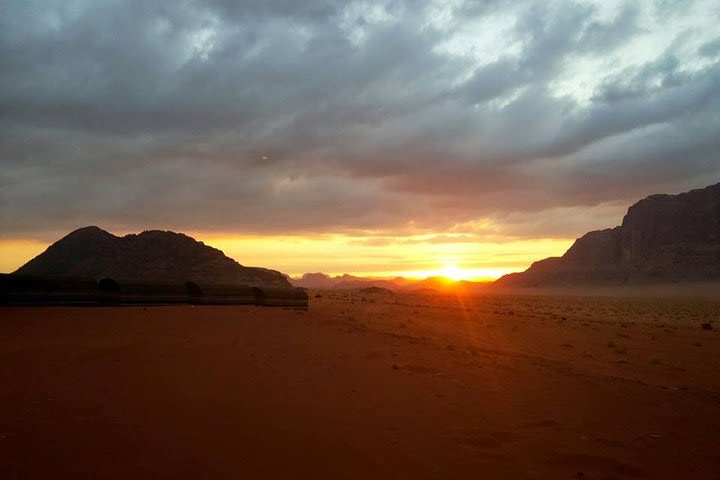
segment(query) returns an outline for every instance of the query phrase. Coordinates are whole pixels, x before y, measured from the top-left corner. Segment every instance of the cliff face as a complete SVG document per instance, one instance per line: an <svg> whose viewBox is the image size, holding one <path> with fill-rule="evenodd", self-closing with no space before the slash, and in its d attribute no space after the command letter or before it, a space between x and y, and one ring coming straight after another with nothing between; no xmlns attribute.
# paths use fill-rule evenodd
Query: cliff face
<svg viewBox="0 0 720 480"><path fill-rule="evenodd" d="M720 267L720 183L700 190L695 190L678 195L653 195L633 205L623 219L620 245L623 264L643 270L661 270L674 269L690 274L697 272L717 272Z"/></svg>
<svg viewBox="0 0 720 480"><path fill-rule="evenodd" d="M620 226L610 229L591 232L578 239L562 257L551 258L536 262L525 272L507 275L494 282L499 286L520 287L570 285L704 281L720 281L720 183L706 188L677 195L652 195L638 202L629 208Z"/></svg>
<svg viewBox="0 0 720 480"><path fill-rule="evenodd" d="M563 256L562 258L570 264L578 266L592 266L599 267L607 265L614 265L620 263L620 249L621 227L615 227L615 228L589 232L577 240Z"/></svg>
<svg viewBox="0 0 720 480"><path fill-rule="evenodd" d="M118 237L97 227L87 227L75 231L53 244L43 253L20 268L14 273L43 276L62 276L85 277L98 279L108 277L120 281L171 283L190 281L205 285L214 284L240 284L256 286L290 287L289 283L283 275L276 271L257 267L245 267L225 255L219 250L205 245L184 234L162 231L150 231Z"/></svg>

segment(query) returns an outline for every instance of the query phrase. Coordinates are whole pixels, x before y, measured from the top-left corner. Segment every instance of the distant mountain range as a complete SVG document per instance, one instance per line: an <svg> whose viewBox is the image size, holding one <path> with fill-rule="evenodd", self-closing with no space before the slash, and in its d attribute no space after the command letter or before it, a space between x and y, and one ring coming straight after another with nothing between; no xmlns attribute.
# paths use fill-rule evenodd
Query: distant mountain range
<svg viewBox="0 0 720 480"><path fill-rule="evenodd" d="M453 282L441 277L431 277L423 279L413 279L401 277L387 278L377 278L359 277L346 274L332 277L323 273L307 273L299 278L290 278L291 283L297 287L317 289L356 290L378 288L404 292L425 293L439 292L460 287L471 289L487 287L487 283L472 282L466 281Z"/></svg>
<svg viewBox="0 0 720 480"><path fill-rule="evenodd" d="M493 284L499 287L528 287L698 282L720 281L720 183L677 195L656 194L639 201L629 208L620 226L588 233L579 238L563 256L549 258L535 262L526 271L503 276Z"/></svg>
<svg viewBox="0 0 720 480"><path fill-rule="evenodd" d="M395 289L399 286L396 282L388 279L379 279L358 277L346 274L332 277L323 273L306 273L300 278L295 279L291 278L290 280L293 285L299 287L318 289L357 289L371 287L375 287ZM399 278L396 280L405 280Z"/></svg>
<svg viewBox="0 0 720 480"><path fill-rule="evenodd" d="M220 251L181 233L154 230L118 237L95 226L77 229L53 244L44 252L21 267L14 273L41 276L67 276L99 279L110 278L119 281L169 283L181 283L192 281L202 285L220 284L271 287L290 287L288 280L279 272L264 268L243 266Z"/></svg>

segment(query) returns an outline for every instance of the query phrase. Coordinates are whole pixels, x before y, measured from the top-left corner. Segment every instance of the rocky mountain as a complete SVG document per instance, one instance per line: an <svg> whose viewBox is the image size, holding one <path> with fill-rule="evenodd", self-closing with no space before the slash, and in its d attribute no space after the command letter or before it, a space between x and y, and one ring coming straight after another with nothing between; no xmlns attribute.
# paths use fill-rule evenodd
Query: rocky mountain
<svg viewBox="0 0 720 480"><path fill-rule="evenodd" d="M590 232L579 238L563 256L550 258L533 263L527 271L507 275L497 280L494 285L505 287L530 287L564 285L647 283L671 283L693 281L720 281L720 183L677 195L653 194L629 207L620 227Z"/></svg>
<svg viewBox="0 0 720 480"><path fill-rule="evenodd" d="M47 250L21 267L14 273L43 276L68 276L100 279L107 277L120 281L169 283L195 282L201 285L216 284L241 284L253 286L291 287L290 283L280 272L263 268L243 266L220 251L181 233L154 230L118 237L97 227L91 226L74 231L50 246Z"/></svg>
<svg viewBox="0 0 720 480"><path fill-rule="evenodd" d="M383 278L360 277L347 274L333 277L323 273L307 273L299 278L291 279L291 283L297 287L320 289L351 290L379 289L398 292L427 293L435 293L462 288L467 290L487 288L487 283L482 283L466 281L453 281L440 277L430 277L422 279L404 278L405 277Z"/></svg>
<svg viewBox="0 0 720 480"><path fill-rule="evenodd" d="M333 289L344 290L359 289L373 287L392 289L396 289L401 286L392 280L388 279L364 278L346 274L333 277L323 273L307 273L296 279L291 279L291 283L296 287L300 287L318 289Z"/></svg>
<svg viewBox="0 0 720 480"><path fill-rule="evenodd" d="M291 278L290 280L293 285L297 287L320 289L329 289L333 288L335 284L339 282L338 277L332 277L323 273L306 273L300 278L295 279Z"/></svg>

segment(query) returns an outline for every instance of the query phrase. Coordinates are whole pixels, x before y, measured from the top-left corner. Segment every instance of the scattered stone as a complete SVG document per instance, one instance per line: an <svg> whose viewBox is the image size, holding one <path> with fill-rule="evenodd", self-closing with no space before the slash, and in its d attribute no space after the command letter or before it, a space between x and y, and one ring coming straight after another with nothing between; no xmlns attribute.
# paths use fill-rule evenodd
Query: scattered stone
<svg viewBox="0 0 720 480"><path fill-rule="evenodd" d="M711 322L706 322L701 324L701 328L704 330L713 330L713 327Z"/></svg>

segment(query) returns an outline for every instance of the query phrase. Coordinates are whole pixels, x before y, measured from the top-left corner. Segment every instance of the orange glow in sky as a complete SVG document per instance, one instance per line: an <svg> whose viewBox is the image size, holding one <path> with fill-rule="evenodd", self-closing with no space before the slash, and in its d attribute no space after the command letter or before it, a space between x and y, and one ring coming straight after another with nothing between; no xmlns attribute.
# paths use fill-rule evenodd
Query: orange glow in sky
<svg viewBox="0 0 720 480"><path fill-rule="evenodd" d="M191 236L223 251L243 265L272 268L296 277L308 272L321 272L333 275L351 274L356 276L421 278L439 276L457 280L491 280L511 272L524 270L534 261L550 256L560 255L572 244L572 239L529 239L492 242L469 242L465 237L455 240L451 236L439 241L434 234L393 237L370 235L325 234L312 236L296 235L239 235L204 232L186 232ZM0 239L0 272L11 272L44 250L50 243L32 239ZM127 232L111 232L118 236Z"/></svg>

